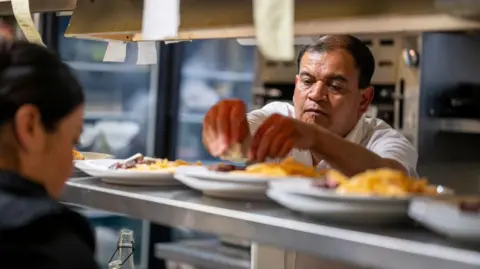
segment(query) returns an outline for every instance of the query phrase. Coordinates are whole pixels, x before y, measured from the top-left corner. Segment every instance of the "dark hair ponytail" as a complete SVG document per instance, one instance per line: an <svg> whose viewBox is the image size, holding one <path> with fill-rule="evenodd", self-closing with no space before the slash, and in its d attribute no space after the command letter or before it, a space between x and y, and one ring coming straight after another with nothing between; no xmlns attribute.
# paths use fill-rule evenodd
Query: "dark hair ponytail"
<svg viewBox="0 0 480 269"><path fill-rule="evenodd" d="M54 130L58 122L73 111L73 110L84 102L84 97L82 88L78 81L68 66L62 62L60 58L46 48L34 44L23 42L16 42L10 43L2 42L0 45L0 127L14 118L16 112L22 105L29 104L34 105L39 109L42 119L44 125L47 130Z"/></svg>

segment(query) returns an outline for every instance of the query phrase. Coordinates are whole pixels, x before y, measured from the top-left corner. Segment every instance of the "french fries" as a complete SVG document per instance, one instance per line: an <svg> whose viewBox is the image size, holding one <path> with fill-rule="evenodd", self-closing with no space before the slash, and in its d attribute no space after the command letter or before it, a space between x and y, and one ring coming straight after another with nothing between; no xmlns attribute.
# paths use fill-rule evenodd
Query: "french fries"
<svg viewBox="0 0 480 269"><path fill-rule="evenodd" d="M79 152L75 150L72 150L73 158L73 160L85 160L85 157Z"/></svg>
<svg viewBox="0 0 480 269"><path fill-rule="evenodd" d="M339 184L336 190L337 193L344 194L375 195L390 197L403 197L416 194L429 195L436 195L436 187L429 185L427 179L419 179L406 176L404 173L390 169L385 168L383 169L369 170L354 176L350 179L338 171L334 170L330 170L327 174L327 180L332 180Z"/></svg>
<svg viewBox="0 0 480 269"><path fill-rule="evenodd" d="M317 178L325 175L326 171L317 171L315 167L311 166L307 166L294 160L293 158L288 158L283 161L279 163L261 163L255 164L248 166L245 170L241 171L233 171L229 173L240 174L238 173L251 174L258 174L272 177L276 177L299 176L304 177Z"/></svg>

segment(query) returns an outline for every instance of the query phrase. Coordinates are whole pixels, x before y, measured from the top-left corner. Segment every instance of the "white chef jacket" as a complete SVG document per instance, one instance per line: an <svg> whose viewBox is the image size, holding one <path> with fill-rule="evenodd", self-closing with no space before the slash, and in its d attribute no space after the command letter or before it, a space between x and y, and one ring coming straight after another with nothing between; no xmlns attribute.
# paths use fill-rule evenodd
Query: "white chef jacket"
<svg viewBox="0 0 480 269"><path fill-rule="evenodd" d="M402 134L395 130L382 120L375 118L370 118L363 115L352 130L344 139L360 145L382 157L392 159L397 161L405 167L411 176L417 177L416 170L418 155L414 147ZM247 114L250 130L253 135L263 122L267 118L273 114L278 114L290 117L295 118L294 108L291 104L284 102L272 102L259 109L253 111ZM313 165L312 154L307 150L302 150L294 149L288 154L297 161L307 165ZM321 161L316 168L320 169L329 168L329 164L325 161Z"/></svg>
<svg viewBox="0 0 480 269"><path fill-rule="evenodd" d="M417 177L416 168L418 155L412 144L400 133L392 128L382 120L375 118L369 118L364 115L360 119L355 126L345 138L347 140L360 145L382 157L395 160L402 164L407 170L411 176ZM355 269L359 267L339 264L321 260L313 256L304 254L287 251L284 255L286 260L285 269ZM247 114L251 134L254 134L263 122L272 114L279 114L290 117L295 118L294 108L291 104L283 102L273 102L266 105L262 108L251 112ZM288 154L296 160L307 165L313 165L312 154L307 150L302 150L294 149ZM329 164L325 161L322 161L318 164L317 169L329 168Z"/></svg>

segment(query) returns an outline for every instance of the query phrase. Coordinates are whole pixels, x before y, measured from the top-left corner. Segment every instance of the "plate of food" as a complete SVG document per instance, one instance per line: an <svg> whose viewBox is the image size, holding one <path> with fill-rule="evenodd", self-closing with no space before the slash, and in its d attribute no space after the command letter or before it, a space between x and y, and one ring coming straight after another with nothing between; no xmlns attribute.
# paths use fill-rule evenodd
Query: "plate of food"
<svg viewBox="0 0 480 269"><path fill-rule="evenodd" d="M367 171L349 178L335 170L329 170L323 179L313 180L300 179L269 182L268 197L291 210L328 220L343 221L355 223L376 223L380 224L400 221L408 219L408 207L412 198L417 197L453 194L453 190L440 186L430 185L426 179L420 179L409 177L401 172L388 169L377 169Z"/></svg>
<svg viewBox="0 0 480 269"><path fill-rule="evenodd" d="M202 192L204 195L212 197L225 199L244 200L267 200L266 191L266 185L253 184L232 182L222 182L209 180L205 180L193 177L185 176L187 175L175 173L175 178L182 183L191 188Z"/></svg>
<svg viewBox="0 0 480 269"><path fill-rule="evenodd" d="M116 159L109 159L87 160L80 162L76 162L75 166L79 169L92 176L100 178L104 182L115 184L130 185L166 185L179 184L173 177L175 170L182 166L187 166L200 165L200 163L190 163L182 160L170 161L166 159L158 159L145 157L141 154L136 154L131 157L124 160Z"/></svg>
<svg viewBox="0 0 480 269"><path fill-rule="evenodd" d="M326 171L319 171L314 167L305 165L296 161L292 158L288 158L279 163L268 163L270 162L253 164L245 167L240 167L229 164L219 164L212 166L185 166L178 169L176 173L191 177L207 180L210 180L226 182L250 183L265 184L271 180L288 179L293 177L312 178L319 178L323 176Z"/></svg>
<svg viewBox="0 0 480 269"><path fill-rule="evenodd" d="M349 178L336 170L330 170L326 172L325 177L314 180L295 180L275 181L269 182L270 188L287 191L293 193L317 197L323 199L374 202L383 202L387 201L392 202L398 202L407 201L414 197L421 196L425 196L446 195L453 194L453 190L439 185L433 185L429 184L427 179L408 177L404 173L390 169L377 169L375 170L369 170Z"/></svg>

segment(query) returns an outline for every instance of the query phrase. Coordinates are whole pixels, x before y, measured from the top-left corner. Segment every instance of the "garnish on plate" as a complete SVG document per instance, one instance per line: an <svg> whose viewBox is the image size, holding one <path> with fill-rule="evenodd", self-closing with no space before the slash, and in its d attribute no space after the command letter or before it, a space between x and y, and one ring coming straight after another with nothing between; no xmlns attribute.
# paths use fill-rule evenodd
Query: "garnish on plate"
<svg viewBox="0 0 480 269"><path fill-rule="evenodd" d="M109 169L116 170L122 170L145 171L160 171L175 172L176 168L181 166L194 165L201 165L201 163L199 162L192 163L181 160L170 161L167 159L157 159L148 157L144 157L142 154L138 153L123 161L115 163L109 167Z"/></svg>

